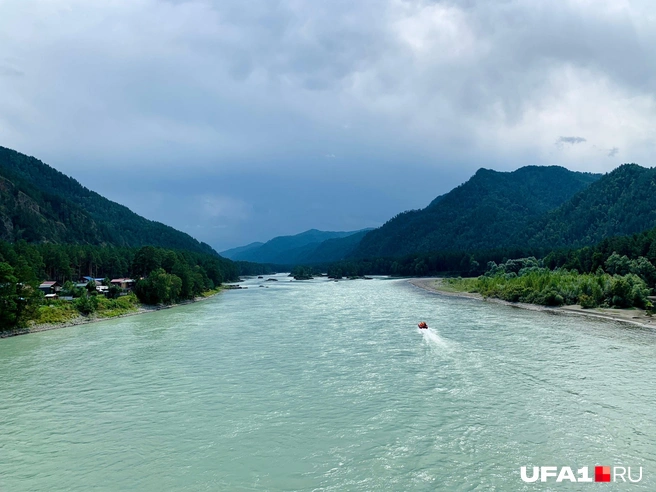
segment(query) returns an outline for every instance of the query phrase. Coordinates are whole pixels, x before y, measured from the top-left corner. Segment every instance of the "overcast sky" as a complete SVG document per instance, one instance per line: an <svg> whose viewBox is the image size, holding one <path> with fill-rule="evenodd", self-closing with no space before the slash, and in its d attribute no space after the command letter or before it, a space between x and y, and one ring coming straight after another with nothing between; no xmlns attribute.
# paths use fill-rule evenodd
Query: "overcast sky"
<svg viewBox="0 0 656 492"><path fill-rule="evenodd" d="M349 230L377 226L403 210L421 207L467 179L480 167L509 171L528 164L561 165L576 170L606 172L627 161L653 167L656 153L656 6L652 1L556 0L505 1L347 0L0 0L0 144L35 156L91 188L145 216L177 227L220 250L306 229Z"/></svg>

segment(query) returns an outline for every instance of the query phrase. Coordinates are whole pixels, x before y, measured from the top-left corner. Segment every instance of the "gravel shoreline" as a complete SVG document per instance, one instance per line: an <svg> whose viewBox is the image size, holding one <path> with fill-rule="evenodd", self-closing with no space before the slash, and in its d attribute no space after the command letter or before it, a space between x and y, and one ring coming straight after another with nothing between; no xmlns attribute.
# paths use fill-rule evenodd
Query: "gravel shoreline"
<svg viewBox="0 0 656 492"><path fill-rule="evenodd" d="M598 308L588 309L584 309L580 306L549 307L525 303L514 303L495 298L485 298L481 295L477 293L457 292L446 290L441 287L442 278L436 277L426 278L409 279L408 282L414 286L435 294L456 297L473 299L500 304L513 307L536 311L547 312L559 315L566 315L583 316L612 321L619 322L652 329L656 328L656 318L648 317L644 310L626 310Z"/></svg>

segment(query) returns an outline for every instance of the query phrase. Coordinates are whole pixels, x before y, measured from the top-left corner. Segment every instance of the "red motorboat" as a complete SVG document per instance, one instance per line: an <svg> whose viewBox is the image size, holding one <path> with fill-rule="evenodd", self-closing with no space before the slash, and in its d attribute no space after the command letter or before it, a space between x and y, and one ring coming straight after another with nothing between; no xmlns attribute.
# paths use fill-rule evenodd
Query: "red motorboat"
<svg viewBox="0 0 656 492"><path fill-rule="evenodd" d="M418 323L418 328L421 329L428 329L428 326L426 322L424 321L422 321Z"/></svg>

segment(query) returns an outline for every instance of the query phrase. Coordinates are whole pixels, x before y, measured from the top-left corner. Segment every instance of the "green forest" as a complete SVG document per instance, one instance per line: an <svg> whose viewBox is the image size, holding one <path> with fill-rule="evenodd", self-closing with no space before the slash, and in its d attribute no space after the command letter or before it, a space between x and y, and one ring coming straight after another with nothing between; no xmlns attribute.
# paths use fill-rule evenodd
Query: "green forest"
<svg viewBox="0 0 656 492"><path fill-rule="evenodd" d="M445 275L453 277L445 282L453 289L472 292L513 302L522 302L553 306L579 304L585 308L600 307L628 308L633 307L652 310L653 306L648 297L656 292L656 228L636 234L607 238L594 246L548 251L512 249L476 252L462 252L409 255L401 259L389 258L346 261L314 267L299 267L294 270L295 275L312 276L326 271L330 278L356 278L368 275L417 276Z"/></svg>
<svg viewBox="0 0 656 492"><path fill-rule="evenodd" d="M30 321L43 322L59 322L63 310L65 319L78 314L86 315L100 311L109 316L112 312L133 309L139 302L146 304L169 304L198 297L219 287L224 283L238 280L240 275L252 275L272 272L269 266L227 260L216 255L148 246L137 248L67 244L31 244L21 240L14 243L0 241L0 327L5 330L27 325ZM107 279L126 277L135 278L134 295L119 297L117 292L110 291L110 300L98 294L94 285L89 285L86 289L73 288L74 284L85 276ZM38 287L45 278L61 282L64 294L75 298L75 302L46 300ZM42 309L45 305L53 307L56 312L46 316L47 310Z"/></svg>
<svg viewBox="0 0 656 492"><path fill-rule="evenodd" d="M549 251L556 248L591 246L609 237L634 234L656 227L656 169L642 167L635 164L625 164L602 176L568 171L564 168L527 166L511 173L481 170L467 182L435 200L423 210L404 212L377 229L368 233L350 256L354 259L381 257L399 257L434 252L465 251L469 252L517 249L529 252Z"/></svg>
<svg viewBox="0 0 656 492"><path fill-rule="evenodd" d="M79 315L111 316L135 310L139 304L170 304L194 298L215 290L225 282L238 280L239 276L271 272L271 267L245 262L233 262L218 255L210 246L166 225L148 220L84 187L78 182L36 159L0 146L0 331L35 323L62 322ZM82 288L75 285L85 276L107 280L131 277L137 281L132 293L120 292L108 285L108 296L98 294L98 289L93 285ZM62 287L61 295L73 301L46 299L38 286L45 280L57 281Z"/></svg>
<svg viewBox="0 0 656 492"><path fill-rule="evenodd" d="M479 293L485 297L493 297L512 302L521 302L549 306L580 305L584 308L628 308L635 307L651 311L654 304L648 299L656 280L656 268L643 257L633 259L613 253L605 262L606 271L600 265L594 273L582 273L564 268L551 269L544 266L544 261L532 257L508 261L499 265L490 261L487 272L480 277L466 279L458 278L446 279L445 283L456 290Z"/></svg>
<svg viewBox="0 0 656 492"><path fill-rule="evenodd" d="M292 275L301 279L324 273L333 278L355 278L367 275L471 277L457 285L503 299L555 305L579 303L587 307L599 306L651 308L648 298L656 286L656 170L627 163L604 175L574 172L561 167L526 166L511 173L480 169L470 180L446 194L435 198L425 209L401 213L378 229L351 234L313 231L233 250L270 249L276 254L267 258L297 262ZM202 296L243 275L257 275L290 268L223 259L210 246L168 226L144 218L86 188L37 159L0 146L0 329L10 329L34 322L58 322L79 315L111 316L135 310L141 304L170 304ZM38 286L45 280L58 281L67 300L45 299ZM135 284L129 293L109 284L112 278L134 278ZM98 279L99 285L78 283L86 276Z"/></svg>
<svg viewBox="0 0 656 492"><path fill-rule="evenodd" d="M135 247L149 245L178 250L186 250L200 253L217 254L211 247L169 226L143 218L122 205L115 203L84 187L80 183L38 160L7 148L0 147L0 239L13 242L21 239L31 242L73 243Z"/></svg>
<svg viewBox="0 0 656 492"><path fill-rule="evenodd" d="M435 198L425 209L402 212L377 229L357 233L347 237L324 240L307 252L280 243L276 257L268 260L288 265L307 265L321 267L336 262L349 271L366 264L368 270L396 272L406 275L418 275L430 272L467 271L482 274L487 261L530 256L542 257L555 249L592 246L609 237L629 235L656 227L656 169L642 167L635 164L625 164L604 175L573 172L558 166L547 167L527 166L512 172L500 172L482 169L466 182L444 195ZM256 244L234 250L246 255L267 245Z"/></svg>
<svg viewBox="0 0 656 492"><path fill-rule="evenodd" d="M599 179L599 175L574 172L555 166L547 167L527 166L512 172L503 172L481 169L465 183L434 200L425 209L405 212L396 216L381 227L366 234L351 256L355 258L394 257L423 252L465 250L469 251L497 249L516 245L514 240L522 231L550 211L555 209Z"/></svg>

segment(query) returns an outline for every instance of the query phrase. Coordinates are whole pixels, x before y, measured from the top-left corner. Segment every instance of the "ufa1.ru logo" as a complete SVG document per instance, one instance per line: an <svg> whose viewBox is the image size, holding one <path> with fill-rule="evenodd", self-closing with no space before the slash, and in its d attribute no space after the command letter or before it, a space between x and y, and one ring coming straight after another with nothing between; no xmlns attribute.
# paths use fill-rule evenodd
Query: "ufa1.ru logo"
<svg viewBox="0 0 656 492"><path fill-rule="evenodd" d="M639 467L639 471L632 474L631 467L616 466L612 467L608 466L594 466L594 478L589 475L589 467L583 467L577 470L575 474L571 467L566 466L562 467L550 466L532 467L532 475L528 477L527 466L522 466L520 472L522 481L530 483L539 481L545 482L554 477L556 482L575 482L579 483L594 482L629 482L636 483L642 481L642 467Z"/></svg>

